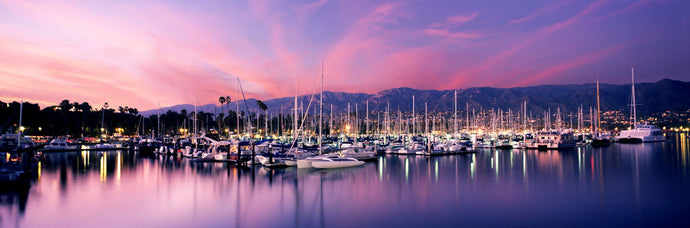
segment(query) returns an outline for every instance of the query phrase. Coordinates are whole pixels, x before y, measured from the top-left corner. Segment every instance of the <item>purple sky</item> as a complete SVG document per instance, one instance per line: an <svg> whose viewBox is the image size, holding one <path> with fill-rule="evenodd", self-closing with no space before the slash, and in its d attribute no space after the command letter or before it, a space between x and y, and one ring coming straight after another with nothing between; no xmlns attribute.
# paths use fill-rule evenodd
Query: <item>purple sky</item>
<svg viewBox="0 0 690 228"><path fill-rule="evenodd" d="M298 1L48 1L0 0L0 100L7 101L22 99L45 106L59 103L63 99L88 102L95 106L107 101L114 107L125 105L143 110L183 103L198 104L217 103L218 96L227 95L237 99L236 78L240 77L247 97L266 99L316 92L319 87L321 60L325 59L325 90L370 93L397 87L411 87L421 89L460 89L479 86L510 87L546 84L589 83L600 77L600 82L622 84L630 82L630 68L635 67L636 81L654 81L664 78L690 81L690 1L573 1L336 1L330 0Z"/></svg>

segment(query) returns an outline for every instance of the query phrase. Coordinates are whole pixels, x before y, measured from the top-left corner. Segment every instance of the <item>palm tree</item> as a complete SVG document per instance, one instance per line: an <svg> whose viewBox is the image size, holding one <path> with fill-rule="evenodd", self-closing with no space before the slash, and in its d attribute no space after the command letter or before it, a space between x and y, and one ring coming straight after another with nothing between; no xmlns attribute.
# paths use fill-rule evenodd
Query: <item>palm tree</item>
<svg viewBox="0 0 690 228"><path fill-rule="evenodd" d="M92 108L87 102L83 102L79 105L79 109L83 112L87 112L91 111L91 107Z"/></svg>
<svg viewBox="0 0 690 228"><path fill-rule="evenodd" d="M267 107L268 109L267 105L260 100L257 100L257 105L260 109L266 113L265 116L265 132L263 133L267 134L267 120L268 122Z"/></svg>
<svg viewBox="0 0 690 228"><path fill-rule="evenodd" d="M63 100L59 105L62 111L64 112L68 112L72 107L72 103L69 102L69 100Z"/></svg>
<svg viewBox="0 0 690 228"><path fill-rule="evenodd" d="M69 135L69 127L68 121L67 114L72 107L72 104L68 101L70 100L63 100L59 105L60 108L62 112L64 127L65 125L65 131L66 129L65 135Z"/></svg>
<svg viewBox="0 0 690 228"><path fill-rule="evenodd" d="M218 100L221 105L221 113L225 112L224 111L224 106L223 106L226 102L226 101L225 97L221 96L218 99ZM222 115L219 115L219 117L222 117ZM222 128L222 124L220 127ZM221 131L222 133L222 129L220 129ZM222 122L222 119L221 120Z"/></svg>
<svg viewBox="0 0 690 228"><path fill-rule="evenodd" d="M136 108L130 108L128 112L131 114L136 115L138 114L138 109Z"/></svg>

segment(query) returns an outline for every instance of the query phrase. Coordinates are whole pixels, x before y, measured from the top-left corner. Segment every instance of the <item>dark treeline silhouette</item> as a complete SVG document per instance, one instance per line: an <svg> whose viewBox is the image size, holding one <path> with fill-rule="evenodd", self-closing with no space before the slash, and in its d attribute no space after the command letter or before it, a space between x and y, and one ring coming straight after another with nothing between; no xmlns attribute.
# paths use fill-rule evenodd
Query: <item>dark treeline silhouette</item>
<svg viewBox="0 0 690 228"><path fill-rule="evenodd" d="M59 105L46 107L41 109L38 104L24 102L23 109L23 120L24 134L31 135L85 137L99 137L102 128L104 134L111 136L115 133L119 133L123 135L166 135L171 136L183 134L194 134L194 119L196 115L196 127L198 133L219 133L225 136L232 134L245 133L250 120L254 129L263 129L263 135L273 134L280 135L293 128L292 115L268 115L266 105L261 102L256 103L263 113L246 113L240 110L239 117L239 128L236 112L227 108L216 114L212 113L199 112L197 115L184 109L179 112L170 111L145 117L139 114L138 109L126 106L117 108L109 107L107 103L93 106L87 102L72 102L64 99ZM20 103L16 101L10 103L0 102L0 133L16 132L19 125ZM227 97L225 103L231 99Z"/></svg>
<svg viewBox="0 0 690 228"><path fill-rule="evenodd" d="M99 107L93 107L87 102L76 102L72 103L68 100L63 100L59 105L51 106L41 109L38 104L33 104L28 102L24 102L23 109L23 119L22 125L25 129L23 134L34 135L57 136L68 135L75 137L98 136L101 132L101 128L111 136L115 129L122 128L122 134L134 134L137 129L138 123L141 118L136 108L126 108L120 107L120 112L116 112L115 109L110 108L106 105ZM16 132L19 123L20 103L16 101L10 103L0 102L0 132Z"/></svg>

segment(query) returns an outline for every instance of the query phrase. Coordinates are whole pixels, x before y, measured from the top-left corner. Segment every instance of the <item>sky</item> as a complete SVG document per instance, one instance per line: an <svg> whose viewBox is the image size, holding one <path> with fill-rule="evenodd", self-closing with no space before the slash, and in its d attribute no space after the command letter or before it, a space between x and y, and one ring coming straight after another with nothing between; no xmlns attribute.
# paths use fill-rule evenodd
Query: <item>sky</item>
<svg viewBox="0 0 690 228"><path fill-rule="evenodd" d="M630 69L635 67L635 82L653 82L665 78L690 81L690 2L681 0L465 1L456 0L382 1L359 0L211 1L180 1L98 0L90 1L0 0L0 101L25 100L46 107L67 99L73 102L88 102L97 109L106 101L111 107L128 106L144 110L181 104L216 104L219 96L230 96L237 101L239 80L246 98L268 99L319 92L322 72L326 91L375 93L387 89L401 87L444 90L486 86L503 88L550 84L593 83L598 79L603 83L630 84Z"/></svg>

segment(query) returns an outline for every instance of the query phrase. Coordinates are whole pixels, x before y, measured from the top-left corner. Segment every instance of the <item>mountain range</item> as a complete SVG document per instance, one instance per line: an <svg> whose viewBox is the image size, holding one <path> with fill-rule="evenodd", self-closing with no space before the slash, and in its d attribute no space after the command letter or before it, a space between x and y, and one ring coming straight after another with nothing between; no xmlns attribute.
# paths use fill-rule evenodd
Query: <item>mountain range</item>
<svg viewBox="0 0 690 228"><path fill-rule="evenodd" d="M565 112L575 113L581 105L587 113L590 107L596 108L596 83L586 84L549 85L509 88L477 87L454 90L422 90L410 88L397 88L384 90L374 94L324 91L324 113L329 115L332 104L334 114L346 112L349 103L351 112L355 112L355 104L360 112L365 111L367 100L370 111L385 111L388 106L392 112L411 112L413 95L415 99L415 112L423 114L425 102L429 111L454 111L454 92L457 91L457 97L458 111L462 112L467 109L472 110L499 108L505 110L521 110L523 103L527 102L527 110L534 113L542 113L549 108L553 112L558 108ZM668 79L664 79L651 83L636 83L635 87L638 116L662 112L669 110L677 111L690 109L690 82L686 82ZM602 111L611 111L615 110L628 113L631 101L631 85L600 84L600 99ZM268 106L269 113L291 113L294 107L295 97L284 97L262 101ZM308 94L297 97L298 107L305 109L309 106L310 113L318 112L318 94ZM183 104L140 112L144 115L153 115L166 112L170 110L178 112L185 108L188 112L194 112L194 105L188 104ZM247 108L252 112L256 112L260 110L257 105L256 99L247 99L246 104L244 100L234 101L229 105L231 110L236 110L239 102L239 110L246 112ZM197 107L197 110L209 113L220 112L220 104L207 104Z"/></svg>

